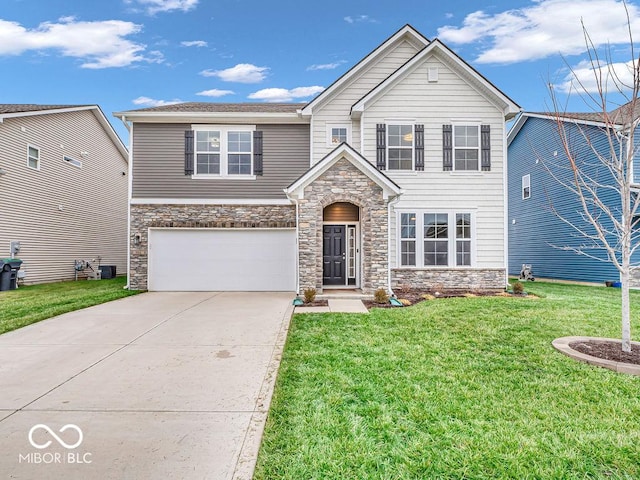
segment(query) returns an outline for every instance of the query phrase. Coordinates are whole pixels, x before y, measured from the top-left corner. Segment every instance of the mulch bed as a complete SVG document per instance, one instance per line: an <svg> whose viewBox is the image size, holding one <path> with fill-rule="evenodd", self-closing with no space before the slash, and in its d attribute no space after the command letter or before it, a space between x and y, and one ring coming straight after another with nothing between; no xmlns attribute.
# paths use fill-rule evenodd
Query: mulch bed
<svg viewBox="0 0 640 480"><path fill-rule="evenodd" d="M569 344L572 349L585 354L602 359L631 364L640 365L640 345L631 344L631 353L623 352L621 348L621 341L615 341L589 340L591 341L583 341L573 342Z"/></svg>
<svg viewBox="0 0 640 480"><path fill-rule="evenodd" d="M408 300L412 306L413 305L428 300L443 298L467 297L488 296L527 296L527 294L516 294L504 292L488 291L451 290L441 291L409 290L396 290L395 292L398 299ZM373 308L400 308L387 303L378 303L374 300L363 300L363 302L368 309Z"/></svg>
<svg viewBox="0 0 640 480"><path fill-rule="evenodd" d="M321 307L328 306L328 300L324 299L317 299L319 300L315 300L312 302L303 304L302 307Z"/></svg>

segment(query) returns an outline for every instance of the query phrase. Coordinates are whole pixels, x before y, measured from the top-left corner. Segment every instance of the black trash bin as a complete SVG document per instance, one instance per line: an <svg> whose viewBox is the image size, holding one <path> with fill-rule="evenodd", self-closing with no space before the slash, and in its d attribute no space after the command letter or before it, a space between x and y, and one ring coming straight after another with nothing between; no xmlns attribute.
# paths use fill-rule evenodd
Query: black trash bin
<svg viewBox="0 0 640 480"><path fill-rule="evenodd" d="M5 258L0 260L0 291L12 290L17 288L17 273L22 263L22 260L15 258Z"/></svg>

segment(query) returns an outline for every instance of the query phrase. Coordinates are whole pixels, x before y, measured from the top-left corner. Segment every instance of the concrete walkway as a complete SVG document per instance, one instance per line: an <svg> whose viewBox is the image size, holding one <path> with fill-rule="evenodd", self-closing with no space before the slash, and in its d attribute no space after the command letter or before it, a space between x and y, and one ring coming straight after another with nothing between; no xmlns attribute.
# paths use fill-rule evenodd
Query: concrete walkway
<svg viewBox="0 0 640 480"><path fill-rule="evenodd" d="M292 310L293 293L147 293L56 317L0 336L0 478L131 479L164 478L251 479L255 461Z"/></svg>
<svg viewBox="0 0 640 480"><path fill-rule="evenodd" d="M369 312L360 299L328 299L328 306L324 307L311 307L299 306L295 308L295 313L326 313L330 312L337 313L361 313L368 314Z"/></svg>

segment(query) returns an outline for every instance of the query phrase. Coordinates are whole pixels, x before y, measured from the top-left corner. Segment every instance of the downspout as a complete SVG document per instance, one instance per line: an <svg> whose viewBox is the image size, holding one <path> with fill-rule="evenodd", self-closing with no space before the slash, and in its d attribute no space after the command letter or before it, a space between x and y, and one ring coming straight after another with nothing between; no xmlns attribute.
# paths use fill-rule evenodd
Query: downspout
<svg viewBox="0 0 640 480"><path fill-rule="evenodd" d="M504 230L503 234L504 242L503 260L505 268L505 274L504 283L505 289L509 284L509 219L508 198L509 200L508 177L508 146L507 144L508 140L504 121L502 124L503 134L503 200Z"/></svg>
<svg viewBox="0 0 640 480"><path fill-rule="evenodd" d="M299 207L298 200L295 198L290 196L286 189L283 189L284 193L290 201L294 203L296 211L295 215L296 223L296 244L295 242L296 254L296 295L300 294L299 264L300 259L299 252Z"/></svg>
<svg viewBox="0 0 640 480"><path fill-rule="evenodd" d="M388 279L388 290L390 295L393 296L395 295L392 288L391 269L391 251L392 247L391 242L391 224L392 206L395 206L400 199L400 195L396 195L394 199L388 202L388 232L387 236L388 242L387 261Z"/></svg>
<svg viewBox="0 0 640 480"><path fill-rule="evenodd" d="M128 123L125 116L121 116L120 119L129 133L128 152L128 184L127 207L127 283L123 288L128 290L130 288L131 268L131 211L133 166L132 163L133 135L133 125Z"/></svg>

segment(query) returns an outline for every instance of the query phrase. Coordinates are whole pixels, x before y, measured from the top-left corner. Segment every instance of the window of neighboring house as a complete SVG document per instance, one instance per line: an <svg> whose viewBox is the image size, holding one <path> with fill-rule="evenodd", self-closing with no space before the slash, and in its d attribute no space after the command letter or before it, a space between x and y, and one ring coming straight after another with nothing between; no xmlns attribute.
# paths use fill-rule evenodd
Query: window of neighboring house
<svg viewBox="0 0 640 480"><path fill-rule="evenodd" d="M459 171L479 171L480 148L479 135L479 127L476 125L454 125L453 130L454 170Z"/></svg>
<svg viewBox="0 0 640 480"><path fill-rule="evenodd" d="M400 239L401 238L400 244L401 248L400 247L401 265L404 266L416 266L416 213L401 213Z"/></svg>
<svg viewBox="0 0 640 480"><path fill-rule="evenodd" d="M412 124L391 124L387 126L387 170L413 170L414 133Z"/></svg>
<svg viewBox="0 0 640 480"><path fill-rule="evenodd" d="M67 156L63 156L63 161L76 167L81 168L82 166L82 162L80 161Z"/></svg>
<svg viewBox="0 0 640 480"><path fill-rule="evenodd" d="M34 146L28 145L28 160L27 164L29 168L40 170L40 149Z"/></svg>
<svg viewBox="0 0 640 480"><path fill-rule="evenodd" d="M233 127L200 128L194 127L195 133L195 175L210 176L250 176L252 172L253 144L253 130L249 128Z"/></svg>
<svg viewBox="0 0 640 480"><path fill-rule="evenodd" d="M531 195L530 184L530 174L529 174L522 176L522 199L529 199Z"/></svg>
<svg viewBox="0 0 640 480"><path fill-rule="evenodd" d="M429 213L424 213L424 266L448 266L448 261L449 239L448 218L448 214L444 213L435 214Z"/></svg>
<svg viewBox="0 0 640 480"><path fill-rule="evenodd" d="M328 145L334 147L344 142L349 143L349 130L350 130L348 125L327 125L328 141Z"/></svg>
<svg viewBox="0 0 640 480"><path fill-rule="evenodd" d="M454 267L471 266L473 261L472 249L475 241L472 227L473 215L468 212L439 212L420 211L411 213L400 212L399 217L400 238L399 253L400 266L431 267ZM422 232L421 237L416 238L416 232Z"/></svg>

